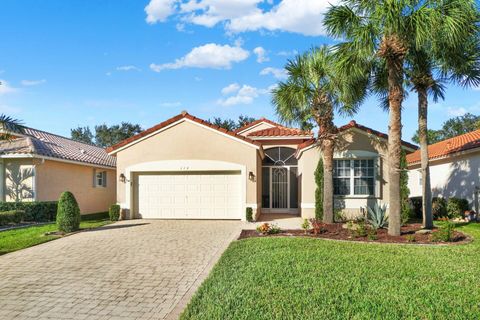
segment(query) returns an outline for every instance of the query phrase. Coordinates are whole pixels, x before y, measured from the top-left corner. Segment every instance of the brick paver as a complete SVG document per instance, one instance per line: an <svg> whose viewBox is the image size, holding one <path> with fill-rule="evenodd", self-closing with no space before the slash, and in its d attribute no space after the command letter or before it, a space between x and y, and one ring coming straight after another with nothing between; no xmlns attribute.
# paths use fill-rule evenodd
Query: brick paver
<svg viewBox="0 0 480 320"><path fill-rule="evenodd" d="M236 221L133 220L120 222L100 229L84 232L6 255L0 257L0 319L162 319L168 316L180 301L182 305L198 284L199 277L205 273L235 234L239 232L243 223Z"/></svg>

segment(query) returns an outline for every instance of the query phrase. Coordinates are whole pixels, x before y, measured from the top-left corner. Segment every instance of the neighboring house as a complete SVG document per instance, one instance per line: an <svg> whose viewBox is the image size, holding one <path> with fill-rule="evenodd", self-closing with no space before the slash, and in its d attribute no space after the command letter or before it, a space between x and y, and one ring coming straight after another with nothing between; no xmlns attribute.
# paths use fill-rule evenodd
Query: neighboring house
<svg viewBox="0 0 480 320"><path fill-rule="evenodd" d="M454 197L467 199L472 209L479 213L480 206L479 202L480 182L480 129L475 131L468 133L429 145L428 149L429 153L430 175L432 194L433 197L440 197L447 198ZM422 196L421 192L420 153L419 150L407 156L408 167L409 171L409 181L410 197L414 198Z"/></svg>
<svg viewBox="0 0 480 320"><path fill-rule="evenodd" d="M117 202L125 209L127 218L227 219L245 219L246 207L252 207L256 215L277 212L299 214L304 218L314 217L315 205L315 190L314 171L317 166L320 154L312 133L286 127L266 119L257 120L233 132L223 129L184 112L106 150L117 158ZM341 147L335 155L335 179L336 205L351 214L359 214L360 207L377 202L384 202L388 195L386 168L386 135L352 122L340 129L340 139ZM416 147L404 142L405 150L414 151Z"/></svg>
<svg viewBox="0 0 480 320"><path fill-rule="evenodd" d="M116 182L115 175L115 158L108 155L104 149L46 132L26 127L23 134L15 134L12 141L0 141L0 182L0 201L50 201L57 200L63 191L71 191L78 201L82 214L94 213L108 210L109 205L115 203Z"/></svg>

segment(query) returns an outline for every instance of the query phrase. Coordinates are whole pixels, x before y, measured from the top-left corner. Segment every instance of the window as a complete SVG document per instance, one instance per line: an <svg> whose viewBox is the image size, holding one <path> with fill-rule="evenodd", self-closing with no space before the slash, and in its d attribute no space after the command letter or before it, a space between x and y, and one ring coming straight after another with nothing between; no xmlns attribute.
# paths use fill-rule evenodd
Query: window
<svg viewBox="0 0 480 320"><path fill-rule="evenodd" d="M334 195L360 195L371 196L375 195L375 159L355 159L353 160L334 160L334 170L333 174L334 186Z"/></svg>
<svg viewBox="0 0 480 320"><path fill-rule="evenodd" d="M294 155L296 151L296 149L289 148L285 147L276 147L272 148L264 150L265 156L263 161L263 165L271 166L272 165L277 165L281 166L286 165L297 165L297 160Z"/></svg>
<svg viewBox="0 0 480 320"><path fill-rule="evenodd" d="M94 170L94 186L97 187L106 187L107 173L106 171L100 171Z"/></svg>

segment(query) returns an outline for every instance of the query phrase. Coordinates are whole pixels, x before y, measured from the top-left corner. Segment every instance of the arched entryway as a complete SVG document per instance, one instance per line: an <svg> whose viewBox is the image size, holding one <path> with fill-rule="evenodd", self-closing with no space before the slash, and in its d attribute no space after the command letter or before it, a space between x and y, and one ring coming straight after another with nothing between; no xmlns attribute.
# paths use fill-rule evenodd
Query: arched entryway
<svg viewBox="0 0 480 320"><path fill-rule="evenodd" d="M298 180L297 176L298 170L298 162L294 155L297 149L285 147L273 147L265 150L265 157L262 164L262 212L268 213L273 212L291 213L294 214L298 213Z"/></svg>

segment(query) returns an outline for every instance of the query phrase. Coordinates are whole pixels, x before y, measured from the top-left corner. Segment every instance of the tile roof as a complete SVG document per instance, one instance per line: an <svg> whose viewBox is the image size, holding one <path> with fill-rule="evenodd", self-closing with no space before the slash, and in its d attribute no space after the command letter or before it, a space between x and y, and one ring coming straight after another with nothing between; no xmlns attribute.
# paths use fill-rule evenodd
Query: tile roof
<svg viewBox="0 0 480 320"><path fill-rule="evenodd" d="M247 134L247 136L252 137L274 137L293 136L297 137L299 136L303 137L307 136L310 137L314 134L310 131L303 131L299 129L294 128L278 127L271 127L273 128L269 128L251 132Z"/></svg>
<svg viewBox="0 0 480 320"><path fill-rule="evenodd" d="M283 128L287 128L280 124L267 119L262 117L262 118L259 119L249 123L233 131L236 133L238 133L246 130L260 123L264 122L269 124L275 127Z"/></svg>
<svg viewBox="0 0 480 320"><path fill-rule="evenodd" d="M439 142L428 146L429 158L430 160L445 157L443 156L451 155L458 152L465 151L480 147L480 129L478 130L461 135L448 139ZM420 158L420 149L406 156L408 164L413 164L421 161Z"/></svg>
<svg viewBox="0 0 480 320"><path fill-rule="evenodd" d="M343 126L338 128L339 132L347 130L352 128L356 128L358 129L385 139L388 139L388 135L386 134L370 128L356 123L356 121L352 120L347 124ZM418 149L418 146L402 140L402 145L405 147L416 150Z"/></svg>
<svg viewBox="0 0 480 320"><path fill-rule="evenodd" d="M108 153L111 153L118 149L127 145L150 134L155 132L171 124L183 119L188 119L195 122L216 130L221 132L259 147L261 144L249 138L243 136L236 133L212 124L206 121L191 115L186 112L182 112L182 113L152 127L143 131L135 136L128 138L106 149Z"/></svg>
<svg viewBox="0 0 480 320"><path fill-rule="evenodd" d="M72 140L58 135L31 128L25 127L22 136L9 141L0 141L0 154L6 155L9 154L28 154L61 159L114 168L116 165L116 159L106 153L105 149L95 146Z"/></svg>

